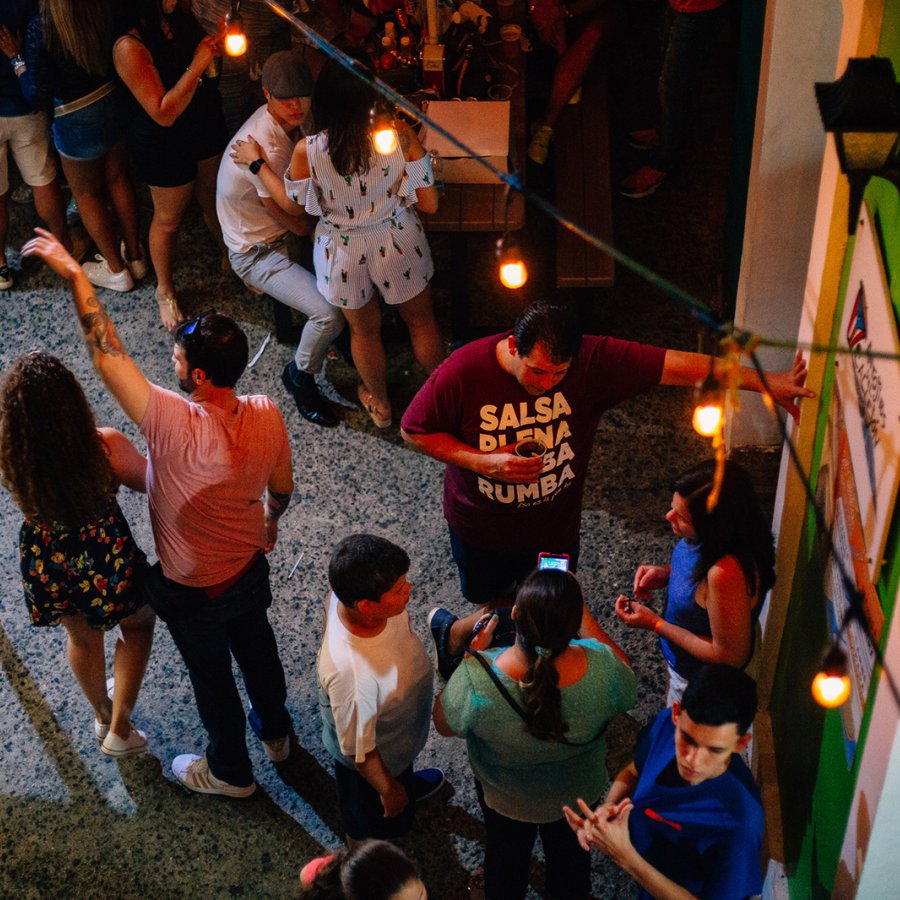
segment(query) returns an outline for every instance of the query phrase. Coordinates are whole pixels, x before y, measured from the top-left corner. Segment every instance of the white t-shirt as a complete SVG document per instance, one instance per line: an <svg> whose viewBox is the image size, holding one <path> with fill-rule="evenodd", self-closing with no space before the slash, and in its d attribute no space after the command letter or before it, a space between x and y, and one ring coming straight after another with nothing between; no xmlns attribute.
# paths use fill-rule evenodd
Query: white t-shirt
<svg viewBox="0 0 900 900"><path fill-rule="evenodd" d="M422 642L412 631L407 610L387 620L384 630L375 637L360 637L352 634L340 620L337 597L332 591L327 600L325 630L317 664L324 746L333 757L351 768L377 747L388 770L396 777L410 765L427 741L432 701L432 667Z"/></svg>
<svg viewBox="0 0 900 900"><path fill-rule="evenodd" d="M229 250L238 253L246 252L254 245L273 242L285 233L285 227L273 218L263 205L260 198L270 198L270 194L259 177L251 174L246 166L239 166L226 151L222 158L217 176L216 207L224 241ZM276 121L264 104L252 114L234 136L232 142L252 134L261 146L273 171L281 178L287 170L295 142Z"/></svg>

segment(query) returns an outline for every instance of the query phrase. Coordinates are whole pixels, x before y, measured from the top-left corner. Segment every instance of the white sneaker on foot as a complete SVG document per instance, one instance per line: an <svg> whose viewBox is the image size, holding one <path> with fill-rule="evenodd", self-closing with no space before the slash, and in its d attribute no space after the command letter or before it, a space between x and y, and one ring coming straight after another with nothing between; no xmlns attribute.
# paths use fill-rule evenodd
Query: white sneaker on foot
<svg viewBox="0 0 900 900"><path fill-rule="evenodd" d="M113 732L109 730L100 747L102 753L111 757L120 758L140 754L146 751L148 744L146 736L132 724L129 736L124 740Z"/></svg>
<svg viewBox="0 0 900 900"><path fill-rule="evenodd" d="M124 240L120 242L120 253L124 262L132 277L136 282L144 279L148 272L148 268L146 260L146 254L143 245L140 245L141 256L137 259L133 260L128 260L126 252L126 246Z"/></svg>
<svg viewBox="0 0 900 900"><path fill-rule="evenodd" d="M93 285L103 287L120 292L130 291L135 285L127 266L117 273L113 273L110 269L107 261L101 254L95 254L95 262L85 262L82 267L87 278Z"/></svg>
<svg viewBox="0 0 900 900"><path fill-rule="evenodd" d="M198 793L213 794L239 798L248 797L253 794L256 788L255 781L245 788L232 785L215 777L209 770L208 762L205 756L199 756L192 754L184 754L176 757L172 763L172 770L177 779L187 788Z"/></svg>
<svg viewBox="0 0 900 900"><path fill-rule="evenodd" d="M285 761L288 757L290 753L290 736L289 735L275 739L262 741L264 750L269 761L277 763Z"/></svg>

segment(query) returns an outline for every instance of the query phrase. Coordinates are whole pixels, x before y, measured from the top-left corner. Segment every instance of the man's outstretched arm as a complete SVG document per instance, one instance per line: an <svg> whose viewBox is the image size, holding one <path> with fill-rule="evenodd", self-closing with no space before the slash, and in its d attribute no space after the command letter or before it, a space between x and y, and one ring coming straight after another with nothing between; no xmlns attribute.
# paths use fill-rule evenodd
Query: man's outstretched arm
<svg viewBox="0 0 900 900"><path fill-rule="evenodd" d="M93 366L129 418L138 425L142 421L149 400L150 384L137 366L124 350L113 323L95 295L93 287L80 266L52 234L44 229L35 228L36 236L23 246L22 255L41 257L50 268L69 282L75 307Z"/></svg>
<svg viewBox="0 0 900 900"><path fill-rule="evenodd" d="M778 372L766 372L766 379L774 401L796 419L799 419L799 409L795 402L799 398L815 398L815 393L804 386L807 374L806 364L801 351L798 349L791 369ZM709 370L709 356L700 354L669 349L666 354L660 383L664 385L692 386L705 377ZM748 390L764 393L765 389L755 369L741 365L740 388Z"/></svg>

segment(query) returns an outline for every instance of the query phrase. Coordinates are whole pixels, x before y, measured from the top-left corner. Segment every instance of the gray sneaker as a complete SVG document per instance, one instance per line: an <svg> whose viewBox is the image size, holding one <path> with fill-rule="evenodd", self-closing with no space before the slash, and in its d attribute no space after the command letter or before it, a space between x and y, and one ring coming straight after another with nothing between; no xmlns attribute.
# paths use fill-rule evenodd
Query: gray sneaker
<svg viewBox="0 0 900 900"><path fill-rule="evenodd" d="M208 762L205 756L199 756L190 754L176 756L172 763L172 770L177 779L186 787L194 792L240 798L250 797L256 789L256 782L244 787L232 785L215 777L209 770Z"/></svg>

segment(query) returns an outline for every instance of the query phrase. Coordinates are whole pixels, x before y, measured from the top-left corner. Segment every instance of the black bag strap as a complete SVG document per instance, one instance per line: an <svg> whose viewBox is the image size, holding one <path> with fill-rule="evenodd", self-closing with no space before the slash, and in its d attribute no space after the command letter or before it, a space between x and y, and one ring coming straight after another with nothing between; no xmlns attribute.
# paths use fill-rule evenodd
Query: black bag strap
<svg viewBox="0 0 900 900"><path fill-rule="evenodd" d="M481 654L470 647L467 652L477 660L496 686L501 695L522 720L527 723L527 715L525 711L516 701L502 682L491 665ZM573 742L564 737L557 742L572 746L585 746L594 742L605 733L608 723L604 724L594 736L585 742Z"/></svg>

